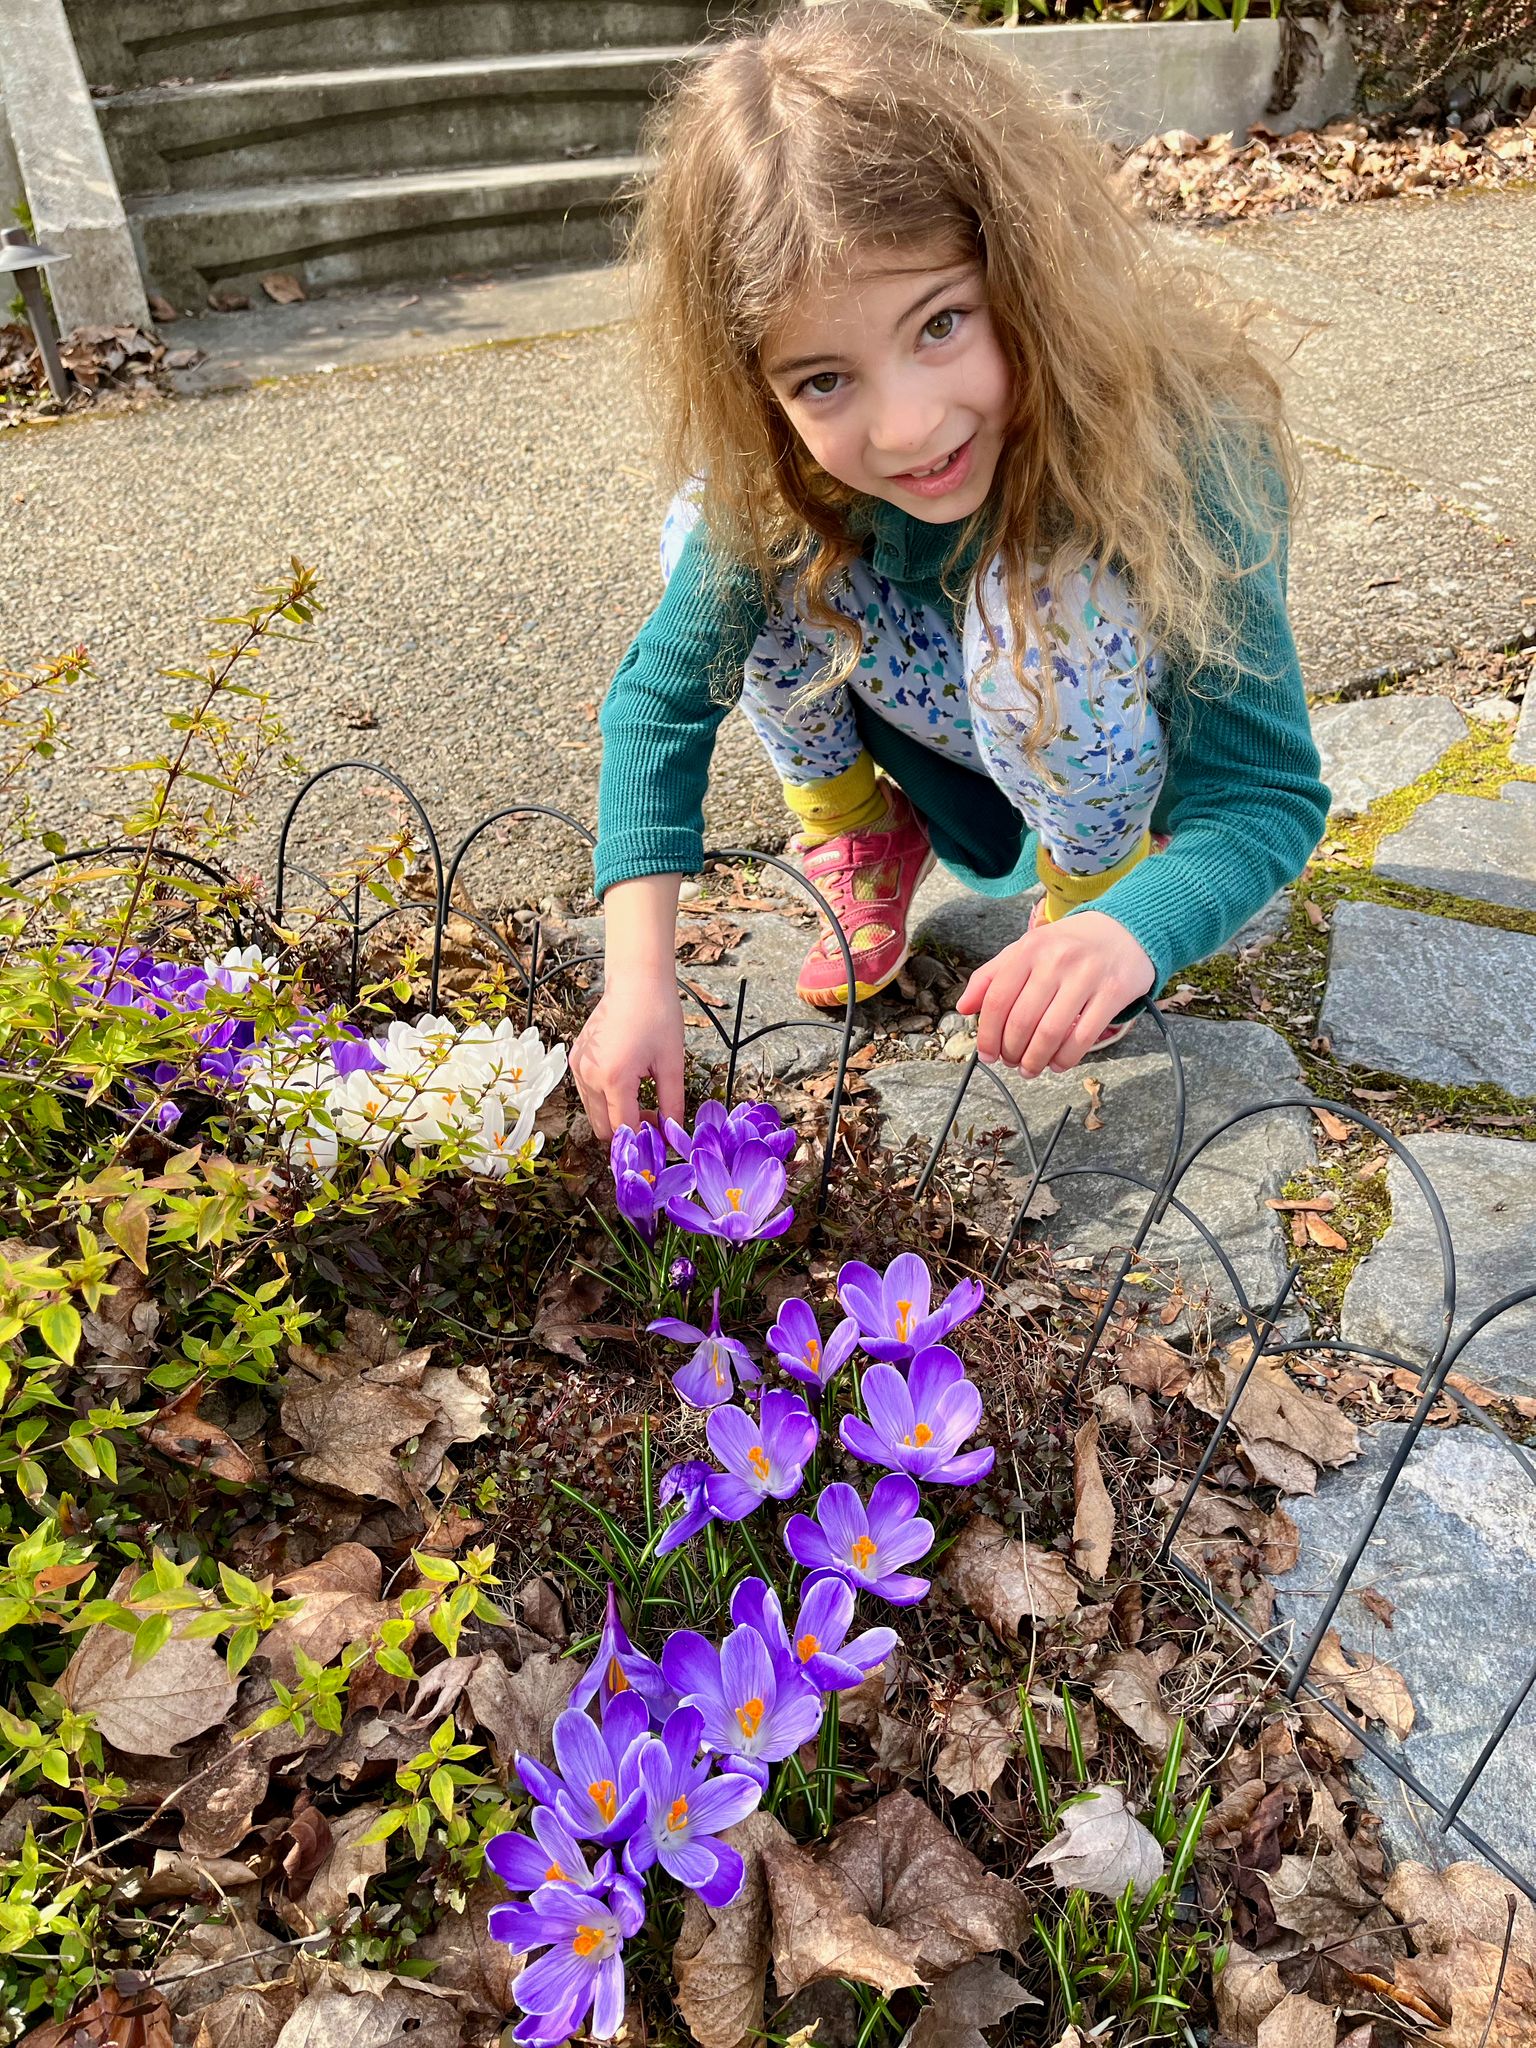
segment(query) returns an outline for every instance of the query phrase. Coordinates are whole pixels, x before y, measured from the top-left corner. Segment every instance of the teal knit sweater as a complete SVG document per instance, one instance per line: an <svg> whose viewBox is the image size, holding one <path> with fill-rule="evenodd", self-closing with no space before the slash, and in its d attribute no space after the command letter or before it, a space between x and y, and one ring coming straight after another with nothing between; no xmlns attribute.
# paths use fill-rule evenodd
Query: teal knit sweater
<svg viewBox="0 0 1536 2048"><path fill-rule="evenodd" d="M1155 965L1157 983L1218 949L1302 869L1322 834L1329 810L1285 601L1284 544L1275 558L1234 585L1238 637L1233 670L1193 672L1165 662L1155 698L1167 731L1170 758L1152 829L1171 836L1167 849L1113 884L1091 907L1110 914L1132 934ZM600 714L604 739L595 870L596 890L646 874L698 872L704 852L702 806L716 731L727 709L717 679L736 677L768 613L764 594L747 572L720 574L700 525L693 530L662 600L620 663ZM1034 885L1036 838L994 783L869 713L852 700L864 745L925 819L935 853L966 886L983 895L1008 898ZM960 638L955 604L940 579L958 530L917 520L882 502L869 510L864 552L905 597L932 608ZM1203 517L1228 562L1257 562L1267 550L1254 522L1205 497ZM973 565L963 560L948 580L963 590Z"/></svg>

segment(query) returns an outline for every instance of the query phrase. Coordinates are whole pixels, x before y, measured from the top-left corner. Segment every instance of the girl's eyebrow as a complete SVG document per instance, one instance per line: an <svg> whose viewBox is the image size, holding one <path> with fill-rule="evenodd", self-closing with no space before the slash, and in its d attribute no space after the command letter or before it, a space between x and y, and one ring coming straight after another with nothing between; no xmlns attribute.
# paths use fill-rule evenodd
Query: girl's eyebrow
<svg viewBox="0 0 1536 2048"><path fill-rule="evenodd" d="M948 270L899 316L897 327L904 327L934 299L953 290L976 266L967 261ZM791 377L821 366L831 367L842 363L847 359L833 350L775 362L767 367L766 374L770 381ZM873 274L897 275L901 272Z"/></svg>

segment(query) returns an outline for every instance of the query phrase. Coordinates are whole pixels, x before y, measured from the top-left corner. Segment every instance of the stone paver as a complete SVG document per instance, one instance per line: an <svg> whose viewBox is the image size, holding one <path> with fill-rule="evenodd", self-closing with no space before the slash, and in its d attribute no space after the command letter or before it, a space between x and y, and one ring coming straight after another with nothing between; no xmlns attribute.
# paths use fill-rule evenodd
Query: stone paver
<svg viewBox="0 0 1536 2048"><path fill-rule="evenodd" d="M1421 805L1402 829L1380 841L1373 866L1378 875L1445 892L1524 909L1536 909L1536 784L1509 784L1499 799L1447 794Z"/></svg>
<svg viewBox="0 0 1536 2048"><path fill-rule="evenodd" d="M1513 740L1511 751L1513 760L1523 766L1536 767L1536 687L1528 686L1520 717Z"/></svg>
<svg viewBox="0 0 1536 2048"><path fill-rule="evenodd" d="M1037 1147L1041 1147L1064 1107L1073 1109L1047 1178L1061 1209L1047 1227L1053 1245L1089 1257L1128 1243L1149 1197L1100 1174L1066 1177L1065 1169L1093 1164L1156 1181L1163 1172L1174 1127L1171 1067L1154 1025L1142 1020L1128 1038L1075 1073L1028 1079L998 1074L1021 1109ZM1180 1186L1179 1195L1229 1253L1249 1297L1260 1304L1274 1300L1287 1268L1284 1233L1264 1201L1315 1158L1309 1120L1303 1113L1282 1110L1244 1123L1220 1139ZM1278 1035L1259 1024L1200 1021L1177 1017L1166 1020L1184 1065L1188 1105L1186 1146L1242 1107L1304 1093L1294 1057ZM958 1083L956 1070L941 1064L915 1063L870 1071L892 1138L938 1135ZM1211 1285L1215 1325L1230 1323L1233 1297L1229 1282L1191 1224L1175 1216L1154 1231L1146 1251L1161 1268L1177 1263L1192 1299ZM1011 1119L992 1078L977 1070L949 1143L962 1147ZM1099 1130L1086 1130L1087 1078L1102 1083ZM1010 1154L1024 1166L1023 1146L1015 1142Z"/></svg>
<svg viewBox="0 0 1536 2048"><path fill-rule="evenodd" d="M1316 707L1312 714L1312 729L1322 757L1322 774L1331 791L1333 813L1361 813L1378 798L1409 785L1430 769L1466 732L1465 720L1453 704L1437 696L1400 695Z"/></svg>
<svg viewBox="0 0 1536 2048"><path fill-rule="evenodd" d="M1415 1703L1416 1723L1405 1744L1382 1738L1427 1788L1443 1800L1453 1795L1509 1699L1520 1688L1535 1648L1530 1619L1536 1588L1536 1487L1511 1454L1476 1426L1420 1435L1336 1616L1335 1626L1348 1650L1385 1659L1402 1673ZM1296 1568L1279 1582L1278 1615L1293 1624L1298 1648L1377 1493L1405 1425L1389 1424L1364 1433L1360 1460L1321 1478L1317 1495L1284 1503L1301 1530L1301 1550ZM1516 1869L1536 1870L1536 1721L1527 1703L1463 1809L1467 1821ZM1385 1765L1367 1754L1360 1767L1373 1789L1393 1853L1442 1866L1472 1852L1404 1788ZM1388 1629L1360 1600L1371 1589L1395 1604Z"/></svg>
<svg viewBox="0 0 1536 2048"><path fill-rule="evenodd" d="M1536 1146L1516 1140L1430 1132L1404 1141L1434 1187L1451 1233L1457 1304L1451 1339L1456 1343L1477 1317L1507 1295L1536 1284ZM1406 1164L1394 1155L1387 1171L1393 1221L1350 1280L1343 1307L1342 1334L1349 1341L1424 1362L1438 1349L1443 1322L1444 1280L1437 1233L1431 1211ZM1536 1395L1536 1300L1512 1309L1471 1340L1458 1366L1472 1378L1501 1392Z"/></svg>
<svg viewBox="0 0 1536 2048"><path fill-rule="evenodd" d="M1360 902L1344 902L1336 907L1326 990L1318 1027L1349 1064L1445 1085L1490 1082L1517 1096L1536 1095L1536 936Z"/></svg>

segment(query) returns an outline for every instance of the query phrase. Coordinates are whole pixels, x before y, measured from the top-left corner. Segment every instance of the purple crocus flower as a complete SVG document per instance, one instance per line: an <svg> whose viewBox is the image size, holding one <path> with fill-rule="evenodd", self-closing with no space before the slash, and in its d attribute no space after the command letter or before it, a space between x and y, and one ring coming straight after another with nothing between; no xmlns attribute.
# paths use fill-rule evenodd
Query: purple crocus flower
<svg viewBox="0 0 1536 2048"><path fill-rule="evenodd" d="M730 1400L738 1377L744 1385L759 1382L761 1375L742 1342L722 1335L719 1318L720 1291L714 1290L711 1325L707 1331L675 1318L658 1318L647 1325L648 1330L674 1341L697 1343L693 1356L672 1376L672 1383L682 1401L695 1408L708 1409Z"/></svg>
<svg viewBox="0 0 1536 2048"><path fill-rule="evenodd" d="M685 1256L680 1256L672 1261L668 1270L668 1278L671 1286L679 1292L685 1294L692 1286L697 1276L697 1270L694 1262Z"/></svg>
<svg viewBox="0 0 1536 2048"><path fill-rule="evenodd" d="M547 1952L522 1970L511 1987L517 2004L534 2024L520 2023L514 2037L537 2048L550 2048L576 2033L590 2010L590 2031L596 2040L612 2039L623 2025L625 1996L622 1950L624 1941L640 1931L645 1915L643 1892L637 1881L620 1875L613 1879L606 1896L555 1882L539 1887L526 1905L493 1909L496 1937L525 1952L543 1946Z"/></svg>
<svg viewBox="0 0 1536 2048"><path fill-rule="evenodd" d="M918 1351L937 1342L978 1309L985 1293L979 1281L962 1280L930 1314L932 1280L924 1260L915 1253L902 1253L892 1260L883 1276L863 1262L845 1262L838 1275L838 1292L844 1307L859 1323L863 1350L872 1358L905 1366Z"/></svg>
<svg viewBox="0 0 1536 2048"><path fill-rule="evenodd" d="M916 1355L905 1378L894 1365L872 1364L863 1374L862 1395L869 1420L845 1415L838 1432L845 1448L862 1461L906 1473L920 1482L959 1485L974 1484L992 1470L995 1453L990 1447L963 1453L958 1448L982 1420L982 1398L955 1352L945 1346L929 1346Z"/></svg>
<svg viewBox="0 0 1536 2048"><path fill-rule="evenodd" d="M768 1765L783 1759L816 1734L822 1713L820 1697L811 1685L788 1671L777 1672L767 1644L754 1627L735 1627L718 1650L701 1635L687 1630L676 1631L662 1650L662 1669L685 1705L699 1708L705 1745L728 1760L728 1764L766 1787Z"/></svg>
<svg viewBox="0 0 1536 2048"><path fill-rule="evenodd" d="M688 1231L719 1238L734 1245L780 1237L791 1227L793 1208L780 1206L788 1183L785 1167L761 1142L749 1138L729 1160L713 1150L696 1145L690 1162L694 1185L693 1198L674 1194L666 1203L666 1213L672 1221Z"/></svg>
<svg viewBox="0 0 1536 2048"><path fill-rule="evenodd" d="M605 1850L592 1867L582 1846L561 1821L553 1806L535 1806L530 1819L534 1840L520 1833L506 1833L490 1838L485 1847L485 1860L511 1891L528 1894L549 1883L568 1883L580 1890L601 1889L613 1876L613 1857ZM493 1908L491 1931L496 1938L504 1938L497 1933Z"/></svg>
<svg viewBox="0 0 1536 2048"><path fill-rule="evenodd" d="M604 1626L590 1667L570 1693L570 1706L581 1708L600 1694L603 1709L619 1694L633 1690L645 1701L650 1714L659 1720L672 1703L659 1666L634 1647L621 1623L614 1586L609 1584Z"/></svg>
<svg viewBox="0 0 1536 2048"><path fill-rule="evenodd" d="M718 1407L711 1412L705 1429L711 1449L726 1470L707 1479L706 1496L710 1511L721 1521L739 1522L751 1514L767 1499L788 1499L800 1490L805 1465L817 1441L818 1427L801 1397L787 1390L775 1388L763 1396L757 1422L740 1407Z"/></svg>
<svg viewBox="0 0 1536 2048"><path fill-rule="evenodd" d="M774 1157L787 1162L798 1142L798 1133L791 1127L784 1127L778 1109L767 1102L740 1104L728 1112L721 1101L710 1099L700 1104L691 1133L670 1119L665 1122L666 1134L674 1150L684 1161L691 1161L695 1146L713 1150L730 1163L745 1143L752 1141L762 1143Z"/></svg>
<svg viewBox="0 0 1536 2048"><path fill-rule="evenodd" d="M637 1768L639 1747L651 1732L647 1705L636 1691L615 1694L609 1701L600 1726L582 1709L568 1708L555 1721L551 1739L558 1769L554 1771L519 1752L515 1765L525 1787L539 1803L552 1807L565 1827L578 1838L610 1846L625 1841L639 1823L642 1801Z"/></svg>
<svg viewBox="0 0 1536 2048"><path fill-rule="evenodd" d="M841 1320L823 1345L817 1318L809 1303L796 1297L781 1304L777 1320L767 1334L767 1346L779 1368L792 1377L824 1391L856 1348L860 1335L858 1321L850 1316Z"/></svg>
<svg viewBox="0 0 1536 2048"><path fill-rule="evenodd" d="M653 1243L668 1197L685 1193L692 1179L688 1165L666 1166L666 1142L655 1127L645 1123L638 1128L622 1125L614 1133L610 1148L610 1163L614 1181L616 1204L621 1213L647 1244Z"/></svg>
<svg viewBox="0 0 1536 2048"><path fill-rule="evenodd" d="M786 1629L779 1597L762 1579L750 1578L740 1583L731 1601L732 1622L754 1628L763 1637L778 1668L796 1672L822 1692L852 1688L887 1659L897 1642L897 1633L888 1626L867 1630L850 1642L846 1640L856 1605L854 1588L840 1572L824 1572L807 1581L793 1630Z"/></svg>
<svg viewBox="0 0 1536 2048"><path fill-rule="evenodd" d="M716 1838L719 1831L742 1819L758 1805L763 1788L750 1776L734 1771L712 1776L712 1759L699 1756L704 1718L697 1707L686 1706L669 1715L660 1737L653 1737L641 1751L639 1767L645 1802L644 1820L626 1848L626 1868L636 1876L658 1863L715 1911L729 1905L739 1894L744 1878L743 1858L732 1846Z"/></svg>
<svg viewBox="0 0 1536 2048"><path fill-rule="evenodd" d="M904 1474L889 1474L874 1486L867 1510L852 1486L839 1483L826 1486L818 1499L815 1520L799 1513L790 1517L785 1533L786 1544L798 1563L810 1570L830 1569L847 1576L853 1584L896 1606L912 1606L929 1592L930 1580L905 1574L900 1568L926 1555L933 1543L932 1524L917 1515L918 1487Z"/></svg>
<svg viewBox="0 0 1536 2048"><path fill-rule="evenodd" d="M662 1508L677 1497L685 1503L682 1515L668 1527L656 1545L656 1555L662 1556L679 1547L715 1517L707 1499L707 1482L714 1475L706 1460L690 1460L674 1465L662 1476L657 1489L657 1505Z"/></svg>

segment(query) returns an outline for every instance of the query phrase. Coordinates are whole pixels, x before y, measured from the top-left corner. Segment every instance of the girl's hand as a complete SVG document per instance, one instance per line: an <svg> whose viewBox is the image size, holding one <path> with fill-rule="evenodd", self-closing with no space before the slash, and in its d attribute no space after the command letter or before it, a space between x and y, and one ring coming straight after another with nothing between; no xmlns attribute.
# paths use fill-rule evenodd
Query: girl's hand
<svg viewBox="0 0 1536 2048"><path fill-rule="evenodd" d="M1081 1060L1116 1014L1154 986L1154 963L1125 928L1106 913L1087 910L1029 932L974 972L955 1007L961 1015L978 1015L978 1057L985 1062L1000 1062L1034 1078L1048 1067L1065 1073Z"/></svg>
<svg viewBox="0 0 1536 2048"><path fill-rule="evenodd" d="M605 993L571 1049L570 1069L596 1137L606 1144L620 1124L638 1128L644 1114L684 1120L685 1110L682 1006L675 978L677 909L682 876L662 873L611 885L603 899L605 930ZM648 1077L655 1082L658 1111L643 1114L639 1102L640 1083Z"/></svg>
<svg viewBox="0 0 1536 2048"><path fill-rule="evenodd" d="M572 1047L570 1069L597 1140L607 1143L619 1125L639 1126L643 1115L652 1121L669 1116L681 1122L685 1118L683 1017L679 992L672 981L649 984L629 982L607 989ZM656 1085L657 1111L641 1111L639 1098L640 1083L649 1076Z"/></svg>

